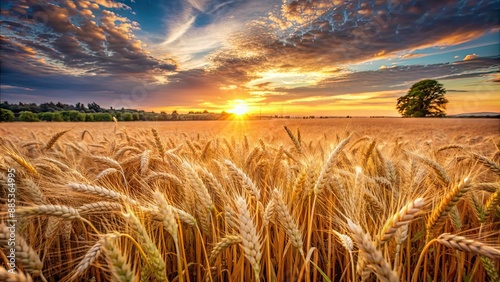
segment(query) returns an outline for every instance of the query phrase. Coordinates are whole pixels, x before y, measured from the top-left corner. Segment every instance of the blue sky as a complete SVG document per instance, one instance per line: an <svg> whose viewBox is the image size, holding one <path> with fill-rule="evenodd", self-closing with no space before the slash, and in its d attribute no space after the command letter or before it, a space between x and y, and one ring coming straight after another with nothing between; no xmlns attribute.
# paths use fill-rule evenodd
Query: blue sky
<svg viewBox="0 0 500 282"><path fill-rule="evenodd" d="M404 95L412 84L422 79L438 79L448 90L448 114L500 110L499 1L427 1L403 0L341 1L337 0L261 1L182 0L168 1L58 0L1 1L1 100L12 102L43 102L88 103L94 101L104 106L173 111L205 110L216 111L229 110L242 102L252 110L272 114L283 110L287 114L348 115L397 115L395 105L397 97Z"/></svg>

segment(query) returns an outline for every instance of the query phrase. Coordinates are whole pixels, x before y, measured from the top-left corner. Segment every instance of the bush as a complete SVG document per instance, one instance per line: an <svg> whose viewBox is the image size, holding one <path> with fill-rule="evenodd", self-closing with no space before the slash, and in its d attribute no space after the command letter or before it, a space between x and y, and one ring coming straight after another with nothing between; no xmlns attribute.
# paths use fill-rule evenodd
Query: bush
<svg viewBox="0 0 500 282"><path fill-rule="evenodd" d="M20 121L27 122L32 122L39 121L39 120L36 114L35 114L30 111L22 111L20 114L19 119Z"/></svg>
<svg viewBox="0 0 500 282"><path fill-rule="evenodd" d="M39 120L44 121L49 121L49 122L53 121L54 113L48 112L42 112L44 113L39 113L38 116Z"/></svg>
<svg viewBox="0 0 500 282"><path fill-rule="evenodd" d="M133 116L132 114L127 112L128 113L124 113L122 116L123 121L131 121L133 120Z"/></svg>

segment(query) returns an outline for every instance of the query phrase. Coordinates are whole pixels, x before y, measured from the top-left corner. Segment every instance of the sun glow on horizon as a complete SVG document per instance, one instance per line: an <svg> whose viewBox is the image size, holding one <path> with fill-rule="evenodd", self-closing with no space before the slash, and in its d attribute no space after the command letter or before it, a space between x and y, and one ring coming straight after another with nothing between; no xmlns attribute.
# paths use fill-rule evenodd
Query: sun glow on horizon
<svg viewBox="0 0 500 282"><path fill-rule="evenodd" d="M235 100L234 103L235 101L234 107L228 112L230 112L238 116L242 116L248 113L249 109L248 105L245 101L241 100Z"/></svg>

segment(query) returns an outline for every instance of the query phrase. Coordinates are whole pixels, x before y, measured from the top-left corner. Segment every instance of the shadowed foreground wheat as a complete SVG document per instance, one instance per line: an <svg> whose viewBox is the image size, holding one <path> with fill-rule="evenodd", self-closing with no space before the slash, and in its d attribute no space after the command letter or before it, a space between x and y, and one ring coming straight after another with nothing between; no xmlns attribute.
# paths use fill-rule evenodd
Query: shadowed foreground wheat
<svg viewBox="0 0 500 282"><path fill-rule="evenodd" d="M498 169L499 137L485 137L481 146L472 146L465 137L449 138L439 148L419 139L361 136L354 132L337 132L335 138L313 138L302 128L295 134L287 125L275 132L275 138L268 140L253 135L219 136L204 132L192 133L168 133L155 128L123 130L117 125L105 132L89 129L53 132L42 135L12 136L0 138L1 203L0 244L2 248L1 281L211 281L358 281L362 279L389 281L431 280L436 281L498 281L500 260L500 190ZM16 169L16 244L17 266L9 272L10 236L7 221L10 215L6 210L9 188L9 171Z"/></svg>

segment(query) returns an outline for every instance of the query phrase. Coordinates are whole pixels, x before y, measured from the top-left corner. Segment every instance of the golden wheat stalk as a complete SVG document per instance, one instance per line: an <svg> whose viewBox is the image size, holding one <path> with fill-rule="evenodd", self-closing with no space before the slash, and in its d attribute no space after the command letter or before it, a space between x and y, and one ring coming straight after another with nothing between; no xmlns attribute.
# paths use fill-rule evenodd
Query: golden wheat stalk
<svg viewBox="0 0 500 282"><path fill-rule="evenodd" d="M464 181L457 185L445 195L439 203L433 210L426 223L427 241L429 241L432 235L433 231L439 228L444 224L447 217L450 211L456 204L472 186L468 178L465 178Z"/></svg>
<svg viewBox="0 0 500 282"><path fill-rule="evenodd" d="M11 227L7 227L3 222L0 225L0 245L5 251L4 255L12 252L11 248L15 250L15 257L16 261L22 265L24 270L34 275L38 275L44 281L46 281L42 274L42 270L43 264L35 250L28 245L24 239L20 234L15 234L15 244L13 247L11 239L12 231Z"/></svg>
<svg viewBox="0 0 500 282"><path fill-rule="evenodd" d="M233 163L229 160L225 160L224 162L232 174L233 176L245 189L247 191L252 195L258 200L260 200L260 191L254 183L247 174L246 174Z"/></svg>
<svg viewBox="0 0 500 282"><path fill-rule="evenodd" d="M84 274L85 272L99 256L102 250L103 244L103 238L102 238L96 242L87 252L84 256L82 260L80 261L76 267L74 276L75 278Z"/></svg>
<svg viewBox="0 0 500 282"><path fill-rule="evenodd" d="M409 223L422 208L425 204L425 200L422 198L417 198L406 205L402 208L390 218L387 221L382 228L378 237L379 245L381 245L389 241L395 234L398 229L403 226Z"/></svg>
<svg viewBox="0 0 500 282"><path fill-rule="evenodd" d="M239 230L245 257L246 257L252 267L254 273L255 281L260 281L260 262L262 255L261 248L260 235L247 207L247 204L244 198L240 197L237 197L236 202L239 224Z"/></svg>
<svg viewBox="0 0 500 282"><path fill-rule="evenodd" d="M447 173L442 166L437 163L436 161L432 160L413 152L406 151L407 154L411 156L420 161L426 165L431 168L438 177L438 178L443 184L447 185L450 183L450 179Z"/></svg>
<svg viewBox="0 0 500 282"><path fill-rule="evenodd" d="M436 241L444 245L457 250L471 253L488 257L492 259L500 258L500 248L487 245L483 243L478 241L465 238L465 237L447 233L443 233L438 237Z"/></svg>
<svg viewBox="0 0 500 282"><path fill-rule="evenodd" d="M119 211L122 209L122 205L118 203L114 202L103 201L99 201L97 202L85 204L77 208L77 210L80 214L91 213L100 213L104 211Z"/></svg>
<svg viewBox="0 0 500 282"><path fill-rule="evenodd" d="M333 167L334 167L338 160L338 156L343 149L349 141L350 140L352 135L351 135L346 138L342 140L330 154L322 169L320 174L314 186L313 190L315 194L319 194L320 192L324 187L328 179L333 173Z"/></svg>
<svg viewBox="0 0 500 282"><path fill-rule="evenodd" d="M64 220L71 220L80 219L81 217L76 209L72 207L60 205L37 205L39 206L23 207L19 208L16 212L19 216L26 216L43 215L54 216L60 218Z"/></svg>
<svg viewBox="0 0 500 282"><path fill-rule="evenodd" d="M274 204L272 209L276 212L278 220L281 224L285 230L285 232L291 240L293 246L298 249L301 255L304 255L303 246L303 242L302 235L296 223L290 214L288 209L283 201L283 197L281 193L278 189L274 189L272 195Z"/></svg>
<svg viewBox="0 0 500 282"><path fill-rule="evenodd" d="M285 125L284 128L288 135L292 141L296 149L299 154L303 154L303 153L299 139L297 139L289 128ZM300 133L298 130L298 135L300 139Z"/></svg>
<svg viewBox="0 0 500 282"><path fill-rule="evenodd" d="M183 162L183 167L187 178L193 190L203 206L205 208L208 210L214 210L214 205L212 201L211 197L205 185L194 168L187 162Z"/></svg>
<svg viewBox="0 0 500 282"><path fill-rule="evenodd" d="M29 274L27 274L27 275L22 272L15 272L9 271L2 266L0 266L0 281L9 282L33 282L33 280Z"/></svg>
<svg viewBox="0 0 500 282"><path fill-rule="evenodd" d="M133 282L137 281L137 276L133 273L135 272L131 265L127 261L126 257L122 253L120 249L114 244L115 236L111 234L107 234L103 239L102 248L111 267L112 277L112 281L119 282Z"/></svg>
<svg viewBox="0 0 500 282"><path fill-rule="evenodd" d="M69 130L66 130L59 132L52 136L50 140L49 140L44 148L44 150L48 150L52 148L52 147L57 141L60 137L72 129L67 129Z"/></svg>
<svg viewBox="0 0 500 282"><path fill-rule="evenodd" d="M233 235L229 235L220 240L213 248L210 254L209 260L210 264L213 264L220 253L226 249L234 245L238 244L242 242L242 240L240 236Z"/></svg>
<svg viewBox="0 0 500 282"><path fill-rule="evenodd" d="M173 208L168 204L163 195L162 195L158 192L154 192L154 198L157 204L159 211L160 215L161 213L163 218L162 222L163 226L167 232L171 235L175 242L179 241L178 240L178 231L177 233L178 226L177 222L174 216Z"/></svg>
<svg viewBox="0 0 500 282"><path fill-rule="evenodd" d="M13 159L16 162L24 168L29 172L35 176L39 176L39 174L38 172L32 164L22 156L10 149L6 149L5 154L6 152L6 155Z"/></svg>
<svg viewBox="0 0 500 282"><path fill-rule="evenodd" d="M83 184L75 183L70 183L66 185L66 186L76 191L101 197L105 199L119 201L123 201L133 205L139 205L137 201L134 200L123 194L107 189L102 187Z"/></svg>
<svg viewBox="0 0 500 282"><path fill-rule="evenodd" d="M476 160L488 168L493 172L500 176L500 166L494 162L490 160L484 156L481 155L476 153L473 153L472 155L475 160Z"/></svg>
<svg viewBox="0 0 500 282"><path fill-rule="evenodd" d="M347 220L348 227L352 234L352 237L356 243L358 247L363 253L363 257L368 267L381 281L385 281L394 282L399 281L397 274L393 271L390 266L372 241L370 235L364 232L361 227L352 222L349 218Z"/></svg>
<svg viewBox="0 0 500 282"><path fill-rule="evenodd" d="M165 262L162 257L156 245L154 244L140 220L132 213L123 214L123 216L127 221L141 247L147 255L148 259L145 272L140 272L142 273L140 274L150 272L157 281L168 281L166 274L166 269Z"/></svg>
<svg viewBox="0 0 500 282"><path fill-rule="evenodd" d="M164 159L165 153L165 149L162 142L161 141L158 133L156 129L155 128L151 128L155 142L156 147L161 158Z"/></svg>

